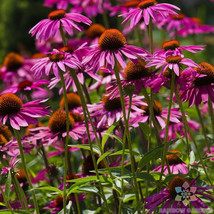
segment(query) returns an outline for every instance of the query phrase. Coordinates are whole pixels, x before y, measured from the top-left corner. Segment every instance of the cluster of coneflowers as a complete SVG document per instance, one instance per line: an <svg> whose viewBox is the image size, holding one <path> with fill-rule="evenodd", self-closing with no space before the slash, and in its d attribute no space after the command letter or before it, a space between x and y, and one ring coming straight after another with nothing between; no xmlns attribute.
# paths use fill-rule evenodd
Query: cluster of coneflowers
<svg viewBox="0 0 214 214"><path fill-rule="evenodd" d="M185 16L177 6L152 0L135 1L119 1L114 6L111 1L93 0L82 1L62 0L46 0L44 5L58 8L48 14L48 18L41 21L28 32L36 38L36 47L38 52L31 57L22 56L17 53L8 53L0 70L1 85L0 104L0 124L1 198L1 209L15 214L17 210L27 213L178 213L205 213L213 209L214 198L212 195L214 142L214 67L210 63L194 60L200 50L206 52L205 45L183 45L179 42L183 37L201 34L214 33L214 27L202 24L199 18ZM159 31L167 32L161 47L153 42L153 35ZM108 20L108 14L117 18L118 26ZM92 22L99 14L104 18L101 23ZM140 37L133 36L134 31ZM187 59L186 54L193 57Z"/></svg>

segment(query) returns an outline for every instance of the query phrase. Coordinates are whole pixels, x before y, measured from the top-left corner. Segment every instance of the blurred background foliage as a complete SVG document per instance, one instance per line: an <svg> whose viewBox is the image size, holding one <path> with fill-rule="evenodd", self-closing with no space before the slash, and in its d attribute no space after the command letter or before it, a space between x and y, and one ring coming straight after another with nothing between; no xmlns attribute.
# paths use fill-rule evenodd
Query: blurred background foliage
<svg viewBox="0 0 214 214"><path fill-rule="evenodd" d="M31 55L31 53L35 52L34 39L28 33L31 28L42 19L46 18L51 9L43 6L44 0L0 0L0 64L3 63L4 57L6 54L12 51L19 53L23 55ZM182 11L186 16L193 17L198 17L203 21L203 25L204 24L214 25L214 3L210 2L210 0L173 0L175 1L167 0L158 0L158 2L163 3L171 3L176 5L180 7ZM207 44L207 60L212 63L214 63L214 35L207 35L203 36L199 35L196 39L197 44ZM185 38L185 44L189 42L193 45L193 38ZM112 26L114 27L114 21ZM115 4L115 0L113 1Z"/></svg>

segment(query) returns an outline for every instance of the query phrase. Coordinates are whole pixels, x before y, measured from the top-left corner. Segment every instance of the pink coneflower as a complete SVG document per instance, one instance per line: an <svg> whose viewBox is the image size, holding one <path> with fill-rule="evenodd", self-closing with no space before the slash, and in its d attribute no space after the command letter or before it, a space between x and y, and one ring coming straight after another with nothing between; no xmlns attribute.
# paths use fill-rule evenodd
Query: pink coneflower
<svg viewBox="0 0 214 214"><path fill-rule="evenodd" d="M122 23L122 24L126 24L130 19L130 27L132 28L139 23L139 21L143 18L144 21L146 25L149 25L150 19L151 18L154 22L158 21L157 17L159 17L156 15L159 15L164 19L170 15L170 14L177 15L177 13L173 10L180 10L179 8L171 4L167 4L157 3L157 1L155 0L143 0L138 4L136 9L132 9L127 13L120 15L121 16L125 17L125 19Z"/></svg>
<svg viewBox="0 0 214 214"><path fill-rule="evenodd" d="M178 155L174 154L168 154L170 155L166 155L166 158L168 162L170 170L170 173L175 174L181 173L183 174L187 174L188 172L187 168L187 164L182 161ZM166 176L168 173L168 169L166 163L164 166L163 172ZM152 171L156 171L160 172L162 168L162 165L159 166L152 170ZM173 151L169 151L169 153L181 153L180 151L176 150L171 150Z"/></svg>
<svg viewBox="0 0 214 214"><path fill-rule="evenodd" d="M3 79L5 88L10 88L10 87L19 83L19 81L34 81L33 75L30 69L31 69L32 65L33 65L31 61L25 57L13 52L12 52L8 54L7 54L4 60L3 67L2 66L0 70L1 74L1 79Z"/></svg>
<svg viewBox="0 0 214 214"><path fill-rule="evenodd" d="M139 59L137 64L136 62L136 64L130 61L124 71L124 79L120 81L122 82L121 83L124 91L125 90L127 89L125 88L130 86L128 85L132 85L134 90L135 95L136 94L139 94L141 91L143 84L146 88L147 86L147 82L148 82L151 75L151 73L149 69L145 67L146 63L144 61L140 60ZM111 91L109 95L110 99L117 97L119 93L119 89L117 84L114 84L106 89Z"/></svg>
<svg viewBox="0 0 214 214"><path fill-rule="evenodd" d="M194 17L192 18L188 18L189 20L189 25L185 27L182 28L177 32L179 36L181 36L185 37L189 35L196 34L196 35L199 34L203 34L214 33L214 27L210 25L203 25L201 19L198 18L198 17Z"/></svg>
<svg viewBox="0 0 214 214"><path fill-rule="evenodd" d="M53 143L57 143L58 141L66 136L66 114L64 110L62 109L58 109L60 110L55 111L51 117L50 118L48 123L48 127L39 127L31 130L36 132L33 137L34 138L38 140L42 140L42 142L46 145L52 145ZM70 114L69 115L69 136L75 140L82 139L86 133L84 124L78 123L80 121L75 121L76 118Z"/></svg>
<svg viewBox="0 0 214 214"><path fill-rule="evenodd" d="M55 49L51 52L50 52L48 57L40 58L42 59L37 59L35 64L31 69L33 72L34 70L34 76L39 79L45 74L47 75L45 76L49 76L52 71L58 79L60 79L59 70L61 70L64 72L68 71L67 70L67 68L76 69L80 68L81 66L80 62L69 53L63 51L61 52Z"/></svg>
<svg viewBox="0 0 214 214"><path fill-rule="evenodd" d="M0 96L0 120L4 125L9 119L10 125L15 129L20 131L20 127L25 127L31 124L39 123L38 122L35 118L47 116L49 115L50 110L48 110L46 106L43 106L39 104L45 101L43 100L37 100L33 101L23 104L22 100L18 97L15 95L11 93L7 93Z"/></svg>
<svg viewBox="0 0 214 214"><path fill-rule="evenodd" d="M188 18L183 14L180 13L176 15L174 14L169 16L165 19L162 19L160 16L158 22L158 26L165 29L167 30L165 31L172 32L168 35L172 37L175 36L175 33L180 30L180 29L184 27L187 28L191 25L189 18Z"/></svg>
<svg viewBox="0 0 214 214"><path fill-rule="evenodd" d="M133 9L137 7L137 5L141 2L138 0L127 0L129 1L125 1L123 4L114 6L110 8L111 13L109 14L112 16L116 15L118 13L122 14L126 13L131 9Z"/></svg>
<svg viewBox="0 0 214 214"><path fill-rule="evenodd" d="M162 128L164 128L166 124L165 120L167 117L168 110L167 109L163 109L163 107L158 101L154 100L153 106L154 114L155 117ZM141 109L145 111L144 112L139 114L140 113L136 112L135 117L134 117L130 120L130 124L134 127L138 127L139 125L139 123L144 123L148 121L149 121L150 114L148 104L147 106L143 105L145 106L141 106ZM173 108L171 109L170 120L172 122L176 122L174 123L180 122L178 118L181 116L181 115L177 108Z"/></svg>
<svg viewBox="0 0 214 214"><path fill-rule="evenodd" d="M71 5L74 1L72 0L45 0L44 5L44 6L49 7L54 7L56 4L57 9L61 9L66 10L70 2Z"/></svg>
<svg viewBox="0 0 214 214"><path fill-rule="evenodd" d="M90 18L93 17L98 16L96 15L101 14L109 10L110 10L111 4L112 3L108 0L83 0L85 1L78 0L78 4L75 5L75 7L71 8L71 12L76 12L86 14L86 16Z"/></svg>
<svg viewBox="0 0 214 214"><path fill-rule="evenodd" d="M184 71L186 72L183 73L188 75L186 76L190 76L190 80L187 84L180 88L181 100L185 102L189 101L189 106L192 106L193 104L197 105L197 106L201 104L201 102L205 103L208 102L209 97L214 104L214 67L208 63L207 62L203 62L198 64L200 66L193 70L193 69Z"/></svg>
<svg viewBox="0 0 214 214"><path fill-rule="evenodd" d="M49 80L45 80L45 79L43 80L37 80L33 82L29 81L23 81L18 84L19 85L11 86L11 87L7 89L2 92L1 93L1 94L8 93L14 93L14 94L18 92L20 92L24 94L28 92L32 92L34 90L42 90L44 89L39 86L47 84L49 83Z"/></svg>
<svg viewBox="0 0 214 214"><path fill-rule="evenodd" d="M207 190L212 189L212 187L195 187L196 181L197 178L193 180L190 182L186 179L182 177L178 176L175 176L170 182L167 188L162 189L161 191L146 198L144 200L146 203L145 208L149 210L148 214L151 214L159 205L163 204L162 208L159 211L159 213L166 214L170 212L171 213L189 213L189 204L191 204L199 213L203 213L202 209L208 209L208 206L201 200L201 196L208 199L214 202L214 198L210 195L212 194ZM190 193L192 194L187 194Z"/></svg>
<svg viewBox="0 0 214 214"><path fill-rule="evenodd" d="M100 24L95 24L97 23L93 24L87 29L86 34L87 40L85 41L89 44L94 45L92 44L97 44L99 39L99 38L106 29L105 28L105 27Z"/></svg>
<svg viewBox="0 0 214 214"><path fill-rule="evenodd" d="M16 167L17 163L18 163L22 160L21 159L17 159L16 161L17 156L12 156L14 157L11 157L9 164L10 165L6 167L6 166L3 167L1 173L2 174L6 174L7 173Z"/></svg>
<svg viewBox="0 0 214 214"><path fill-rule="evenodd" d="M92 90L98 89L102 86L105 85L107 87L109 85L111 85L109 84L116 81L116 79L115 74L103 72L101 69L99 72L100 76L100 79L95 83L88 88L89 91L94 91ZM122 76L120 71L120 79L122 79Z"/></svg>
<svg viewBox="0 0 214 214"><path fill-rule="evenodd" d="M202 51L206 45L196 45L184 46L180 46L180 43L176 40L172 40L164 42L162 46L162 50L157 51L152 55L156 56L160 56L161 55L166 56L170 56L174 55L175 56L182 55L182 51L186 50L186 51L194 53L197 53L197 51Z"/></svg>
<svg viewBox="0 0 214 214"><path fill-rule="evenodd" d="M54 38L54 37L58 31L59 33L59 28L62 27L64 31L71 35L73 34L73 28L77 29L77 30L81 31L81 29L75 22L79 23L83 23L87 25L89 25L92 23L91 20L84 16L80 14L76 13L66 13L66 11L61 9L58 10L52 11L52 12L48 14L48 19L45 19L41 21L32 28L29 32L33 37L36 33L36 40L40 40L41 41L42 39L47 40L50 38Z"/></svg>
<svg viewBox="0 0 214 214"><path fill-rule="evenodd" d="M209 159L210 161L214 161L214 146L211 146L210 149L210 154L208 151L207 153L208 149L207 147L205 148L204 149L205 152L206 150L206 157L211 157Z"/></svg>
<svg viewBox="0 0 214 214"><path fill-rule="evenodd" d="M174 123L170 122L168 132L168 140L167 138L168 142L170 140L174 140L178 138L178 133L181 136L185 136L184 127L184 125L182 121L181 121L177 123ZM200 124L195 121L188 119L188 123L189 127L195 131L198 131L200 126ZM166 131L164 128L162 131L161 129L160 136L163 140L164 139ZM188 135L190 139L191 139L191 138L188 132L187 133Z"/></svg>
<svg viewBox="0 0 214 214"><path fill-rule="evenodd" d="M160 74L162 74L166 69L170 69L174 71L174 72L178 77L180 74L180 68L183 64L184 65L191 67L199 67L197 63L196 63L190 59L186 58L182 58L184 57L177 55L179 56L169 56L163 57L165 56L159 56L149 57L148 59L149 63L145 66L148 67L156 66L155 67L156 69L160 69L158 68L162 67Z"/></svg>
<svg viewBox="0 0 214 214"><path fill-rule="evenodd" d="M120 97L117 97L113 99L111 99L105 94L103 98L102 102L97 103L92 105L88 105L88 107L92 117L99 118L101 118L97 126L97 128L104 127L107 123L110 127L114 122L118 121L123 118L123 114L122 109ZM131 107L130 118L134 117L136 112L140 112L142 113L145 111L141 109L136 106L147 106L147 104L141 99L145 98L141 96L133 96L132 99L132 103ZM128 115L129 101L129 97L124 97L125 101L126 114L127 113Z"/></svg>
<svg viewBox="0 0 214 214"><path fill-rule="evenodd" d="M126 39L122 33L119 30L115 29L108 29L110 30L105 30L102 34L99 39L99 44L90 47L91 49L88 54L83 61L83 64L85 64L94 71L96 72L100 69L102 69L106 71L107 72L113 72L114 67L116 62L115 61L115 57L123 69L126 67L126 63L124 58L123 55L124 55L129 59L135 63L137 63L138 62L137 57L144 58L150 55L147 51L138 47L127 45L127 43Z"/></svg>

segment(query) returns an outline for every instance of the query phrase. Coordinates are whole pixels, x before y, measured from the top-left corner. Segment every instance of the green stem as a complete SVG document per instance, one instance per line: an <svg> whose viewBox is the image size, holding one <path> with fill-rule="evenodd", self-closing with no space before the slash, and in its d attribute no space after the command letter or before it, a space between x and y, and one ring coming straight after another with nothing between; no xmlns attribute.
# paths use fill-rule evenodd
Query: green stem
<svg viewBox="0 0 214 214"><path fill-rule="evenodd" d="M61 84L62 84L64 100L65 104L66 120L66 136L64 144L65 151L64 168L64 180L63 185L64 183L63 194L63 206L64 214L66 214L67 195L66 188L66 181L68 166L68 150L69 132L69 112L67 96L65 82L63 75L63 70L62 72L59 68L59 73L61 80Z"/></svg>
<svg viewBox="0 0 214 214"><path fill-rule="evenodd" d="M124 134L127 138L128 145L130 156L132 175L133 173L134 188L136 197L137 209L139 206L139 197L138 186L136 177L135 172L135 167L134 163L135 163L134 157L132 149L131 140L129 129L127 117L126 118L125 103L124 98L123 91L119 74L119 70L118 69L116 65L114 70L117 81L118 86L120 94L121 104L123 113L123 117L125 125L125 132ZM117 61L115 58L115 62Z"/></svg>
<svg viewBox="0 0 214 214"><path fill-rule="evenodd" d="M214 137L214 112L211 99L210 98L209 96L208 101L209 112L211 119L212 127L213 135Z"/></svg>
<svg viewBox="0 0 214 214"><path fill-rule="evenodd" d="M212 182L207 172L207 170L202 158L201 153L200 155L200 150L195 139L193 133L192 135L192 131L189 126L187 121L184 109L178 93L176 89L175 91L175 95L178 103L181 110L182 116L182 118L184 125L187 129L193 142L199 157L200 161L200 163L201 163L206 176L211 185L212 185Z"/></svg>
<svg viewBox="0 0 214 214"><path fill-rule="evenodd" d="M61 37L63 42L63 44L66 48L67 44L67 43L63 29L61 23L60 25L60 29L59 27Z"/></svg>
<svg viewBox="0 0 214 214"><path fill-rule="evenodd" d="M121 176L122 178L124 174L124 168L125 154L126 140L126 136L123 132L123 143L124 141L122 148L122 153L121 168ZM121 214L122 210L123 198L124 188L124 184L123 177L121 180L121 196L119 202L119 209L118 213ZM130 112L131 110L132 96L129 96L129 106L127 119L129 122ZM124 124L120 125L123 126L123 125ZM123 128L122 126L121 128ZM122 121L121 122L122 124Z"/></svg>
<svg viewBox="0 0 214 214"><path fill-rule="evenodd" d="M8 200L7 201L7 197L4 192L1 186L0 185L0 190L2 194L4 200L6 204L8 209L9 209L12 214L14 214L14 213L10 204Z"/></svg>
<svg viewBox="0 0 214 214"><path fill-rule="evenodd" d="M102 4L102 11L103 9L102 16L105 28L108 29L109 29L109 24L107 15L105 10L103 6Z"/></svg>
<svg viewBox="0 0 214 214"><path fill-rule="evenodd" d="M151 99L149 96L146 90L145 86L142 87L142 92L146 100L149 107L149 113L150 117L149 124L151 126L148 140L148 145L150 144L151 140L152 131L151 133L152 128L154 128L156 140L157 140L158 145L161 145L162 143L161 138L160 140L160 136L159 134L157 121L154 115L153 102L153 94L151 89ZM153 127L151 125L153 121Z"/></svg>
<svg viewBox="0 0 214 214"><path fill-rule="evenodd" d="M202 128L202 132L204 136L206 145L207 145L208 151L211 152L210 149L208 138L207 136L205 127L203 119L200 111L198 106L196 104L196 109L198 114L199 120Z"/></svg>
<svg viewBox="0 0 214 214"><path fill-rule="evenodd" d="M42 155L45 165L46 170L48 173L49 169L49 165L45 150L43 145L41 142L40 146L40 150L41 148ZM54 186L53 181L49 172L48 175L50 181L50 185L53 186Z"/></svg>
<svg viewBox="0 0 214 214"><path fill-rule="evenodd" d="M167 142L168 138L168 134L170 121L170 117L172 105L173 98L173 94L175 90L175 75L174 71L171 70L172 75L171 82L170 97L168 109L167 120L166 129L165 129L164 146L162 160L162 165L161 172L160 176L159 181L161 181L163 174L165 162L166 162L167 166L168 170L169 175L170 174L170 170L169 166L168 161L166 161L166 156L168 148Z"/></svg>
<svg viewBox="0 0 214 214"><path fill-rule="evenodd" d="M99 188L101 192L102 197L106 208L108 212L110 214L108 204L105 196L104 191L99 178L98 168L96 160L94 155L93 146L91 140L89 129L87 113L86 104L81 87L80 83L79 82L75 71L74 70L70 70L72 71L70 72L75 84L79 95L81 100L83 111L84 117L86 128L87 135L90 148L90 150L94 167L95 168L95 172L97 177Z"/></svg>
<svg viewBox="0 0 214 214"><path fill-rule="evenodd" d="M21 188L20 184L15 176L12 174L12 179L16 189L17 189L17 191L18 197L22 205L23 201L24 203L25 208L28 212L29 210L27 201L26 196L23 189Z"/></svg>
<svg viewBox="0 0 214 214"><path fill-rule="evenodd" d="M79 214L81 214L80 209L79 201L78 196L77 194L74 194L75 199L76 203L75 202L76 206L77 212Z"/></svg>
<svg viewBox="0 0 214 214"><path fill-rule="evenodd" d="M150 22L149 23L148 30L150 45L150 53L153 54L153 34L152 27L153 29L152 17L150 17Z"/></svg>
<svg viewBox="0 0 214 214"><path fill-rule="evenodd" d="M13 129L14 133L18 143L20 153L22 164L26 178L27 180L32 193L34 205L36 210L36 212L37 214L41 213L39 211L39 209L36 197L35 192L33 188L33 186L28 174L27 169L27 168L24 155L23 149L20 136L18 131L15 129Z"/></svg>

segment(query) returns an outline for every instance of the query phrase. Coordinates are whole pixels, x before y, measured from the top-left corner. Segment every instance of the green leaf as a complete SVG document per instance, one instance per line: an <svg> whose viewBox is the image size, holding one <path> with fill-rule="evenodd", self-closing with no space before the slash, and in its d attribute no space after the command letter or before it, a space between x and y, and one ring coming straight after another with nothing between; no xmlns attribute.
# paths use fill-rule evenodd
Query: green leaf
<svg viewBox="0 0 214 214"><path fill-rule="evenodd" d="M91 176L87 177L84 177L75 179L69 180L67 182L82 183L86 183L94 181L98 181L97 176ZM99 178L100 182L111 182L111 178L110 178L106 176L100 175Z"/></svg>
<svg viewBox="0 0 214 214"><path fill-rule="evenodd" d="M122 139L116 135L108 133L106 133L104 134L112 137L116 139L117 141L118 139L118 143L119 141L122 145L123 144Z"/></svg>
<svg viewBox="0 0 214 214"><path fill-rule="evenodd" d="M146 123L139 123L139 125L141 128L144 134L148 137L150 133L150 128L148 124Z"/></svg>
<svg viewBox="0 0 214 214"><path fill-rule="evenodd" d="M78 144L74 145L68 145L69 147L73 147L85 149L90 151L91 149L90 150L90 145L86 144L85 145L81 144ZM101 153L100 149L99 149L98 145L94 145L96 144L92 145L93 149L94 152L100 155Z"/></svg>
<svg viewBox="0 0 214 214"><path fill-rule="evenodd" d="M66 214L69 214L70 213L70 209L72 205L72 202L70 200L69 202L66 206ZM64 210L63 209L59 212L57 213L59 214L64 214Z"/></svg>
<svg viewBox="0 0 214 214"><path fill-rule="evenodd" d="M164 144L162 144L162 145L152 150L144 155L138 164L138 171L139 171L147 164L152 160L156 160L161 157L162 157L163 153ZM177 141L179 139L174 140L169 142L168 141L168 146Z"/></svg>
<svg viewBox="0 0 214 214"><path fill-rule="evenodd" d="M80 187L78 190L82 192L93 193L98 193L99 191L96 187L92 186L86 186L84 187Z"/></svg>
<svg viewBox="0 0 214 214"><path fill-rule="evenodd" d="M5 195L7 198L8 201L9 199L10 192L11 182L11 174L9 170L8 174L5 186Z"/></svg>
<svg viewBox="0 0 214 214"><path fill-rule="evenodd" d="M43 187L33 188L35 190L36 189L41 190L45 190L55 192L57 192L63 195L63 191L62 191L55 187L51 186L41 186ZM33 190L28 190L31 191Z"/></svg>
<svg viewBox="0 0 214 214"><path fill-rule="evenodd" d="M140 170L147 164L152 160L155 160L161 157L163 152L164 145L162 145L158 147L145 154L141 160L140 161L138 165L138 170Z"/></svg>
<svg viewBox="0 0 214 214"><path fill-rule="evenodd" d="M102 144L102 150L104 150L104 147L109 137L108 133L109 134L110 134L118 124L118 122L116 123L109 127L109 128L106 132L105 134L104 132L104 136L103 136L101 144Z"/></svg>
<svg viewBox="0 0 214 214"><path fill-rule="evenodd" d="M120 150L114 153L110 154L110 156L118 155L122 155L123 151L124 150ZM124 154L128 154L129 156L130 152L128 149L127 149L125 149ZM141 155L141 154L135 151L133 151L133 154L137 156L140 155Z"/></svg>
<svg viewBox="0 0 214 214"><path fill-rule="evenodd" d="M97 166L100 162L101 161L107 156L114 151L112 150L105 152L104 154L99 157L97 161Z"/></svg>
<svg viewBox="0 0 214 214"><path fill-rule="evenodd" d="M0 206L6 206L4 203L0 202Z"/></svg>

